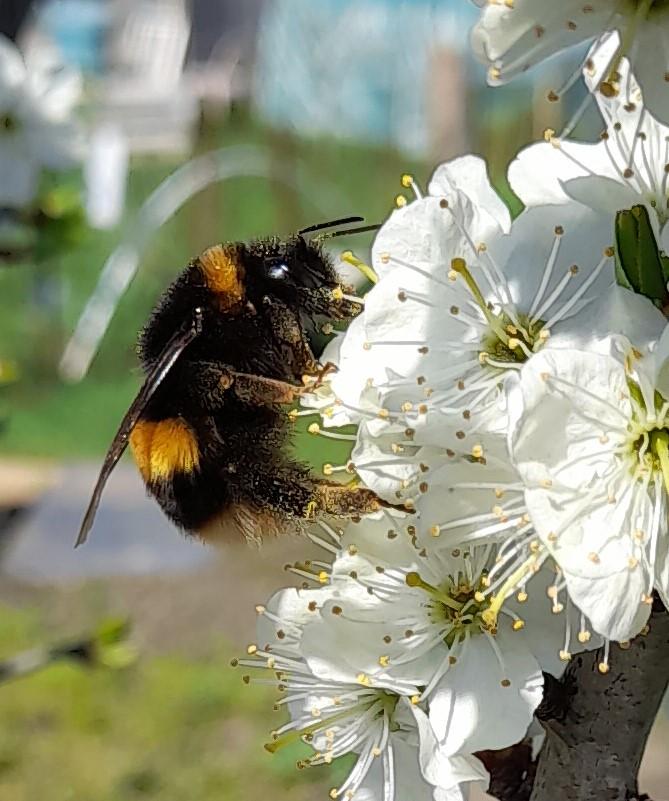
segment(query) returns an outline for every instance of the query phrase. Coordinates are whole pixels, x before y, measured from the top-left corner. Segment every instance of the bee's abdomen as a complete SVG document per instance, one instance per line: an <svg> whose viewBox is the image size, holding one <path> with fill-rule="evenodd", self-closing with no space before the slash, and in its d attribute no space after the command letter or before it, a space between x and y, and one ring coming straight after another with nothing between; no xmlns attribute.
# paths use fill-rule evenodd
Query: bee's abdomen
<svg viewBox="0 0 669 801"><path fill-rule="evenodd" d="M130 436L130 444L135 460L144 480L147 484L171 479L176 474L190 475L198 470L200 465L200 450L195 432L185 420L178 416L156 421L139 420Z"/></svg>

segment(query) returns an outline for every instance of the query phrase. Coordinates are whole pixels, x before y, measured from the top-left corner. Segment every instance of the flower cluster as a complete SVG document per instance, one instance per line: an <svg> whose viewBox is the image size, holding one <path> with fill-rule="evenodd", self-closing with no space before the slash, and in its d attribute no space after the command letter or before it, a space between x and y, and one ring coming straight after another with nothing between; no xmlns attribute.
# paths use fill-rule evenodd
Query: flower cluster
<svg viewBox="0 0 669 801"><path fill-rule="evenodd" d="M488 3L473 37L501 80L574 39L597 39L583 71L607 126L597 145L563 140L554 136L521 152L508 171L509 182L526 207L515 220L491 185L482 159L468 155L438 167L424 191L409 174L401 179L406 190L375 239L363 312L329 343L322 360L335 362L339 370L305 401L314 433L343 437L338 426L356 426L350 461L327 472L349 474L408 514L388 510L336 529L324 521L312 536L326 557L293 566L304 588L281 591L259 610L258 640L240 664L254 669L247 679L275 683L290 720L273 733L269 751L301 739L314 752L299 765L328 763L344 754L355 754L355 767L330 797L382 801L459 801L476 782L486 789L488 777L480 752L505 748L535 734L533 717L542 699L545 673L558 676L577 652L602 647L599 671L610 671L610 642L624 643L644 631L655 595L669 602L669 334L666 323L668 260L663 254L669 216L669 131L661 121L663 108L646 109L642 93L657 98L643 37L669 37L664 2L562 3L560 12L540 0ZM623 220L636 227L631 249L624 239ZM629 264L628 252L652 255Z"/></svg>

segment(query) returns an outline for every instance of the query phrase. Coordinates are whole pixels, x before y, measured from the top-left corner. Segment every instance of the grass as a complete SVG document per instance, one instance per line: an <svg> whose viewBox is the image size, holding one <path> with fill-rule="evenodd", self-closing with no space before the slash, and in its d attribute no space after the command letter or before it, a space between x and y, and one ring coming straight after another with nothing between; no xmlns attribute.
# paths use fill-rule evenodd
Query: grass
<svg viewBox="0 0 669 801"><path fill-rule="evenodd" d="M296 771L295 760L307 753L304 745L291 746L270 756L262 747L269 726L277 724L279 717L271 711L274 695L269 687L247 687L229 664L232 653L222 644L212 646L209 657L193 660L178 656L146 656L132 667L117 671L59 663L39 673L0 687L0 798L16 801L80 801L128 801L156 799L163 801L248 801L249 797L297 801L327 796L326 790L336 778L332 769ZM37 611L20 611L4 606L0 610L0 659L47 640L47 633Z"/></svg>

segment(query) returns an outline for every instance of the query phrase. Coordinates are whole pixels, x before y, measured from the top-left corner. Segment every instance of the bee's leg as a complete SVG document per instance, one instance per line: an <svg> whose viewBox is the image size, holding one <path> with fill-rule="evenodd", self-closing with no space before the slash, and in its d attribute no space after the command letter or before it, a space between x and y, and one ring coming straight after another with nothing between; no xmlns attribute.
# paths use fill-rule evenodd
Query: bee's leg
<svg viewBox="0 0 669 801"><path fill-rule="evenodd" d="M177 376L180 385L193 405L205 413L216 412L224 407L226 398L232 392L241 400L258 405L269 406L292 403L308 389L302 385L294 385L275 379L239 372L224 364L210 361L192 361L180 367Z"/></svg>
<svg viewBox="0 0 669 801"><path fill-rule="evenodd" d="M323 513L341 517L349 517L372 513L384 508L396 509L405 512L413 511L402 504L395 505L384 500L371 490L363 487L354 487L318 479L315 483L313 497L306 512L305 517L312 517L319 513Z"/></svg>
<svg viewBox="0 0 669 801"><path fill-rule="evenodd" d="M278 404L291 404L300 396L309 391L309 387L302 385L294 385L280 380L238 372L230 371L230 385L231 389L239 399L257 405L265 405L270 406Z"/></svg>
<svg viewBox="0 0 669 801"><path fill-rule="evenodd" d="M315 478L304 464L292 462L277 462L270 453L257 453L252 461L247 458L240 462L236 473L227 480L235 482L236 492L240 500L251 503L260 509L269 509L296 520L309 521L324 515L343 518L350 518L375 512L383 508L394 508L404 512L409 511L403 506L394 506L380 498L371 490L361 487L357 488Z"/></svg>
<svg viewBox="0 0 669 801"><path fill-rule="evenodd" d="M298 376L303 374L310 375L316 374L318 370L318 363L313 353L299 318L296 313L279 301L271 298L264 298L264 304L268 310L276 338L285 345L291 356L291 365L294 375Z"/></svg>

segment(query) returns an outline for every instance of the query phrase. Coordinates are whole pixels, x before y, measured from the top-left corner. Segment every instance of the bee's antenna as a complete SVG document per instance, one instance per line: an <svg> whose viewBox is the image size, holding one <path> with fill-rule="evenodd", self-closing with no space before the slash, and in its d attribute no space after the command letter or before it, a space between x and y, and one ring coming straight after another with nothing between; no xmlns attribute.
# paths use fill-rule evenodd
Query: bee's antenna
<svg viewBox="0 0 669 801"><path fill-rule="evenodd" d="M304 228L298 231L298 235L302 236L302 235L327 228L330 228L355 222L360 222L364 221L364 218L359 216L351 216L349 217L343 218L317 224Z"/></svg>
<svg viewBox="0 0 669 801"><path fill-rule="evenodd" d="M337 237L340 236L350 235L379 230L382 226L382 224L375 224L349 229L341 230L334 232L327 232L318 236L317 239L319 240Z"/></svg>

